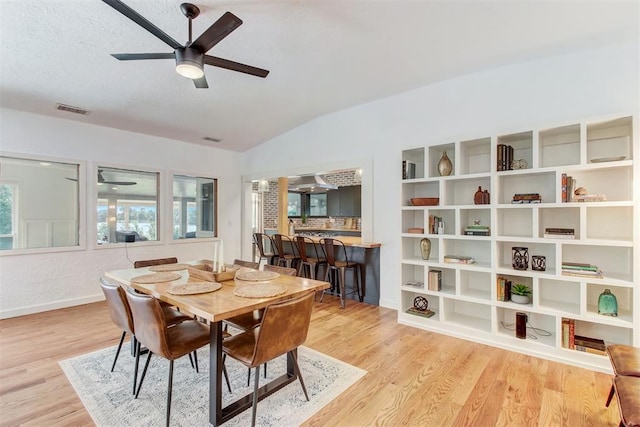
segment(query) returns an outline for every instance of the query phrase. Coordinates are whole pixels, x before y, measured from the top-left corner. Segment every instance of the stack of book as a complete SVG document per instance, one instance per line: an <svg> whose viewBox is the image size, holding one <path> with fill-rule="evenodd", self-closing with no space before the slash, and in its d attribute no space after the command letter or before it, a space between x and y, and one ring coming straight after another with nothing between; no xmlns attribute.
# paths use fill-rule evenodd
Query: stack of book
<svg viewBox="0 0 640 427"><path fill-rule="evenodd" d="M575 349L575 319L562 318L562 347L569 349Z"/></svg>
<svg viewBox="0 0 640 427"><path fill-rule="evenodd" d="M591 353L593 354L606 355L606 345L604 341L600 339L574 335L574 340L575 350Z"/></svg>
<svg viewBox="0 0 640 427"><path fill-rule="evenodd" d="M575 186L576 181L573 177L569 176L564 172L561 176L561 194L562 202L569 202L573 201L573 194Z"/></svg>
<svg viewBox="0 0 640 427"><path fill-rule="evenodd" d="M604 194L584 194L582 195L574 195L572 201L577 202L595 202L606 201L607 199L606 195Z"/></svg>
<svg viewBox="0 0 640 427"><path fill-rule="evenodd" d="M511 281L501 277L497 277L497 300L506 302L510 300L511 296L511 287L512 283Z"/></svg>
<svg viewBox="0 0 640 427"><path fill-rule="evenodd" d="M602 278L603 274L601 270L596 266L591 264L570 262L562 262L562 275L569 276L581 277L596 278Z"/></svg>
<svg viewBox="0 0 640 427"><path fill-rule="evenodd" d="M513 147L508 145L502 144L497 144L497 171L506 171L512 169L511 165L513 161L514 157L514 151Z"/></svg>
<svg viewBox="0 0 640 427"><path fill-rule="evenodd" d="M490 236L490 228L489 226L479 225L469 225L465 227L464 233L465 235L484 236Z"/></svg>
<svg viewBox="0 0 640 427"><path fill-rule="evenodd" d="M514 194L511 204L515 204L536 203L541 203L542 199L539 193L520 193L518 194Z"/></svg>
<svg viewBox="0 0 640 427"><path fill-rule="evenodd" d="M444 258L444 262L447 263L469 264L473 264L476 262L474 258L466 256L450 255L445 255Z"/></svg>
<svg viewBox="0 0 640 427"><path fill-rule="evenodd" d="M428 290L435 291L441 291L442 287L442 272L439 270L429 270L428 275L428 285L427 283Z"/></svg>
<svg viewBox="0 0 640 427"><path fill-rule="evenodd" d="M429 309L424 310L420 310L414 307L410 307L412 308L408 308L405 312L411 314L428 318L434 316L435 312Z"/></svg>
<svg viewBox="0 0 640 427"><path fill-rule="evenodd" d="M420 289L424 289L424 284L423 282L415 281L409 281L405 283L405 287L406 286L417 288Z"/></svg>
<svg viewBox="0 0 640 427"><path fill-rule="evenodd" d="M575 239L575 232L573 228L545 228L544 238L548 238L569 239Z"/></svg>

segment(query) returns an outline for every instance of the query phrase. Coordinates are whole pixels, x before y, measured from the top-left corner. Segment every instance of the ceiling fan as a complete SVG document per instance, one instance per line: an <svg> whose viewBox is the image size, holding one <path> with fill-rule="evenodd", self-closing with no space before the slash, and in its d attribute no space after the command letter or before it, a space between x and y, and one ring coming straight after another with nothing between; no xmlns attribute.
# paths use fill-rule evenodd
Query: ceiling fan
<svg viewBox="0 0 640 427"><path fill-rule="evenodd" d="M98 170L98 184L103 184L120 185L125 186L136 185L137 183L138 182L130 181L116 181L106 180L103 176L103 170Z"/></svg>
<svg viewBox="0 0 640 427"><path fill-rule="evenodd" d="M180 7L181 11L189 20L188 40L184 46L175 40L128 6L119 0L102 0L107 4L115 9L151 33L174 49L174 53L146 53L112 54L112 56L119 60L175 59L176 63L176 72L185 77L192 79L197 88L209 88L204 73L204 64L265 78L270 71L205 54L213 47L243 23L241 19L228 11L194 41L192 41L192 21L201 13L198 7L189 3L182 3Z"/></svg>

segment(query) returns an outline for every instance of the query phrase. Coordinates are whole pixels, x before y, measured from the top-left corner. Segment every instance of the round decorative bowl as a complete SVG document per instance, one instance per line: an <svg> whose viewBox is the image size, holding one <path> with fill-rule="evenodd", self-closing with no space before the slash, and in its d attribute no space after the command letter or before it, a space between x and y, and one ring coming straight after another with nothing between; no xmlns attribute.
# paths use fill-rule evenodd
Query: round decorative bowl
<svg viewBox="0 0 640 427"><path fill-rule="evenodd" d="M429 198L412 198L410 199L411 205L416 206L434 206L439 205L439 198L433 197Z"/></svg>

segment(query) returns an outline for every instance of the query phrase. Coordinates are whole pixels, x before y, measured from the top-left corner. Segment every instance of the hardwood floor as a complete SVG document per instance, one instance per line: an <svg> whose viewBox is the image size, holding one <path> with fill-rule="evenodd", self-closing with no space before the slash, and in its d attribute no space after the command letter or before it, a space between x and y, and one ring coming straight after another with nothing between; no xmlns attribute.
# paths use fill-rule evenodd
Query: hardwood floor
<svg viewBox="0 0 640 427"><path fill-rule="evenodd" d="M304 424L310 426L617 426L619 421L617 402L613 401L608 409L604 405L611 382L611 376L396 324L396 311L349 301L346 309L341 310L337 298L326 296L323 303L316 303L309 335L305 345L368 371L367 375ZM102 302L0 321L0 426L81 426L94 424L57 363L61 360L116 344L121 334L110 320L106 304Z"/></svg>

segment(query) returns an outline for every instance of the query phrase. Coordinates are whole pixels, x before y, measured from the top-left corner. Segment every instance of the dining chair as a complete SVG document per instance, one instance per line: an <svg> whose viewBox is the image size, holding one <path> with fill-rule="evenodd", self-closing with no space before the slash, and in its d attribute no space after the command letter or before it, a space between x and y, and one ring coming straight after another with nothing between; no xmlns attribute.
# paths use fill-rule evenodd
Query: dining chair
<svg viewBox="0 0 640 427"><path fill-rule="evenodd" d="M183 356L193 352L196 363L196 372L198 372L196 350L210 343L210 331L209 326L191 318L169 327L163 311L157 299L151 296L136 293L130 287L125 297L129 303L138 340L147 347L148 353L144 368L135 395L135 399L139 395L149 364L152 354L157 354L169 360L169 374L167 396L166 419L166 425L169 426L170 419L174 361ZM226 369L223 364L223 372L230 391L230 385Z"/></svg>
<svg viewBox="0 0 640 427"><path fill-rule="evenodd" d="M260 258L258 262L259 265L264 258L267 264L273 264L276 257L276 255L272 250L274 246L271 237L266 234L257 232L253 234L253 240L259 252Z"/></svg>
<svg viewBox="0 0 640 427"><path fill-rule="evenodd" d="M259 366L284 354L293 362L295 373L300 381L306 400L309 398L297 360L297 348L305 342L310 324L314 292L310 292L301 296L266 306L262 322L258 328L235 335L223 341L223 352L246 366L250 369L255 368L252 415L252 426L255 426L258 400Z"/></svg>
<svg viewBox="0 0 640 427"><path fill-rule="evenodd" d="M133 342L133 354L136 358L134 370L133 387L133 393L135 393L137 377L140 348L139 342L135 338L135 330L130 307L124 289L117 284L111 283L100 277L100 285L107 302L111 319L113 323L123 331L120 339L110 371L113 372L124 340L128 332ZM167 306L163 306L162 310L166 319L166 323L170 326L186 320L191 320L191 317L185 315Z"/></svg>
<svg viewBox="0 0 640 427"><path fill-rule="evenodd" d="M259 268L259 262L246 261L238 259L235 259L233 264L248 268L250 268L256 270Z"/></svg>
<svg viewBox="0 0 640 427"><path fill-rule="evenodd" d="M321 252L318 248L315 241L306 236L296 236L294 240L295 241L300 259L297 275L303 277L308 277L315 280L319 269L320 264L326 266L327 262L326 259L321 256ZM313 248L314 254L316 256L310 256L306 253L309 248Z"/></svg>
<svg viewBox="0 0 640 427"><path fill-rule="evenodd" d="M296 250L297 249L292 240L287 235L280 234L273 235L274 248L277 258L277 264L286 267L291 267L296 268L300 258ZM285 246L289 248L288 252Z"/></svg>
<svg viewBox="0 0 640 427"><path fill-rule="evenodd" d="M145 267L161 265L170 264L174 264L178 263L177 257L172 257L168 258L153 259L134 261L134 268L141 268Z"/></svg>
<svg viewBox="0 0 640 427"><path fill-rule="evenodd" d="M263 271L269 271L276 272L282 275L296 276L297 275L297 271L295 268L285 267L274 265L264 265L263 267Z"/></svg>
<svg viewBox="0 0 640 427"><path fill-rule="evenodd" d="M346 248L343 242L337 239L329 238L322 238L319 242L328 265L324 280L328 281L332 284L332 288L337 286L340 297L340 304L343 309L346 305L346 281L345 274L346 270L353 270L353 291L348 294L357 293L361 303L363 300L361 289L361 264L349 260ZM325 291L323 291L320 301L322 301Z"/></svg>

